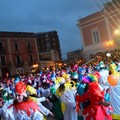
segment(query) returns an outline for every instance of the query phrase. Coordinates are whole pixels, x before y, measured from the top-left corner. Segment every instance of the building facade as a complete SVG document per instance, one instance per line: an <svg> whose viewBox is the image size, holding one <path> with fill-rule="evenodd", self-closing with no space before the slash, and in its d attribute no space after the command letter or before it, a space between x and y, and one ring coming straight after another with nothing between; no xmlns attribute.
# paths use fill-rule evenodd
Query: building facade
<svg viewBox="0 0 120 120"><path fill-rule="evenodd" d="M58 31L48 31L50 32L46 32L36 33L37 43L39 57L40 63L41 68L53 66L55 66L53 65L59 62L61 62L62 58L61 60L61 51L60 47L59 38L57 32Z"/></svg>
<svg viewBox="0 0 120 120"><path fill-rule="evenodd" d="M69 63L74 63L83 64L84 63L83 50L76 50L74 51L69 52L68 51L67 56Z"/></svg>
<svg viewBox="0 0 120 120"><path fill-rule="evenodd" d="M37 50L36 37L34 33L20 32L0 32L0 76L6 73L13 75L19 72L19 73L23 73L28 72L32 69L32 65L35 64L37 64L39 61L38 54Z"/></svg>
<svg viewBox="0 0 120 120"><path fill-rule="evenodd" d="M119 29L120 27L119 23L120 19L120 0L112 0L112 1L107 3L103 5L103 9L100 11L83 18L79 19L77 24L80 30L80 35L81 33L83 47L84 55L87 58L85 59L90 59L90 55L91 56L99 52L109 51L114 49L119 48L120 42L120 34L115 33L115 31Z"/></svg>
<svg viewBox="0 0 120 120"><path fill-rule="evenodd" d="M39 69L37 70L44 68L44 67L48 67L55 66L55 64L61 62L61 53L58 35L57 36L57 31L51 31L49 32L38 33L20 32L0 32L0 76L4 76L3 74L9 73L10 75L14 75L19 72L20 73L24 73L32 71L30 70ZM35 68L36 67L38 68Z"/></svg>

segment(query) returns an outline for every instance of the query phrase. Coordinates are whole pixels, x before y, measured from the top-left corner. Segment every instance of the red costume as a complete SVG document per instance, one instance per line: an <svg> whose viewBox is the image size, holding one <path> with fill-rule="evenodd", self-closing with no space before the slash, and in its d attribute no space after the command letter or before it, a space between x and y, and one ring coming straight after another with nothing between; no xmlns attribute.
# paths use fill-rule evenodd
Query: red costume
<svg viewBox="0 0 120 120"><path fill-rule="evenodd" d="M81 96L79 95L76 96L76 101L79 103L87 101L85 100L90 100L90 105L85 108L83 112L83 114L85 118L85 120L92 120L90 119L97 120L112 120L112 118L110 114L112 110L111 106L105 106L103 105L104 97L104 93L101 91L97 82L92 82L94 83L90 83L89 86L88 91Z"/></svg>

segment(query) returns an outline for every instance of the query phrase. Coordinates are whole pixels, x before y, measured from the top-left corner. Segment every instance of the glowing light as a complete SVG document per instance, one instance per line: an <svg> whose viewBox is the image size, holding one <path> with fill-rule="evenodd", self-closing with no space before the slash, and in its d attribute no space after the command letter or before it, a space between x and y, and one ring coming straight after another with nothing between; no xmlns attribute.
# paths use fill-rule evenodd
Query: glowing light
<svg viewBox="0 0 120 120"><path fill-rule="evenodd" d="M106 53L106 55L107 57L111 57L111 54L110 53Z"/></svg>
<svg viewBox="0 0 120 120"><path fill-rule="evenodd" d="M110 46L112 46L114 44L113 40L109 40L108 42L107 40L107 45Z"/></svg>
<svg viewBox="0 0 120 120"><path fill-rule="evenodd" d="M119 30L115 30L114 32L116 35L120 33Z"/></svg>
<svg viewBox="0 0 120 120"><path fill-rule="evenodd" d="M34 64L33 66L34 68L38 67L38 64Z"/></svg>
<svg viewBox="0 0 120 120"><path fill-rule="evenodd" d="M59 63L59 66L63 65L61 64L63 63Z"/></svg>

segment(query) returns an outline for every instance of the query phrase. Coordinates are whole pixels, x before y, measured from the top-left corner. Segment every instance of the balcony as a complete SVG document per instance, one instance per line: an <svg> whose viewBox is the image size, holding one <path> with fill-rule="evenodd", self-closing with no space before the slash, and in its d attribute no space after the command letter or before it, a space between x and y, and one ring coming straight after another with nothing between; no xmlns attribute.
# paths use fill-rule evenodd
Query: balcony
<svg viewBox="0 0 120 120"><path fill-rule="evenodd" d="M6 63L4 63L0 62L0 67L5 67L6 65Z"/></svg>
<svg viewBox="0 0 120 120"><path fill-rule="evenodd" d="M28 52L32 52L33 51L33 47L32 46L30 47L26 46L28 47L26 47Z"/></svg>
<svg viewBox="0 0 120 120"><path fill-rule="evenodd" d="M20 50L14 50L14 53L19 54L20 52Z"/></svg>
<svg viewBox="0 0 120 120"><path fill-rule="evenodd" d="M43 61L51 61L51 58L41 58L40 56L40 60Z"/></svg>
<svg viewBox="0 0 120 120"><path fill-rule="evenodd" d="M1 47L3 48L0 48L0 54L2 55L6 54L6 52L5 47Z"/></svg>
<svg viewBox="0 0 120 120"><path fill-rule="evenodd" d="M36 63L36 60L32 61L28 61L28 65L31 66Z"/></svg>
<svg viewBox="0 0 120 120"><path fill-rule="evenodd" d="M23 67L24 63L24 61L19 62L17 63L16 61L15 66L18 67Z"/></svg>

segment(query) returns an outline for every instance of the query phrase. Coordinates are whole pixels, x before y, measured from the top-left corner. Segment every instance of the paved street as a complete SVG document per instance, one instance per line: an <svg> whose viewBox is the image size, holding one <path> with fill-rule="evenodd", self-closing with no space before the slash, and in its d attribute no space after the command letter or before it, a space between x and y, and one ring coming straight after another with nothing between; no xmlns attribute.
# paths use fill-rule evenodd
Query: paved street
<svg viewBox="0 0 120 120"><path fill-rule="evenodd" d="M47 120L55 120L54 117L49 116L48 115Z"/></svg>

